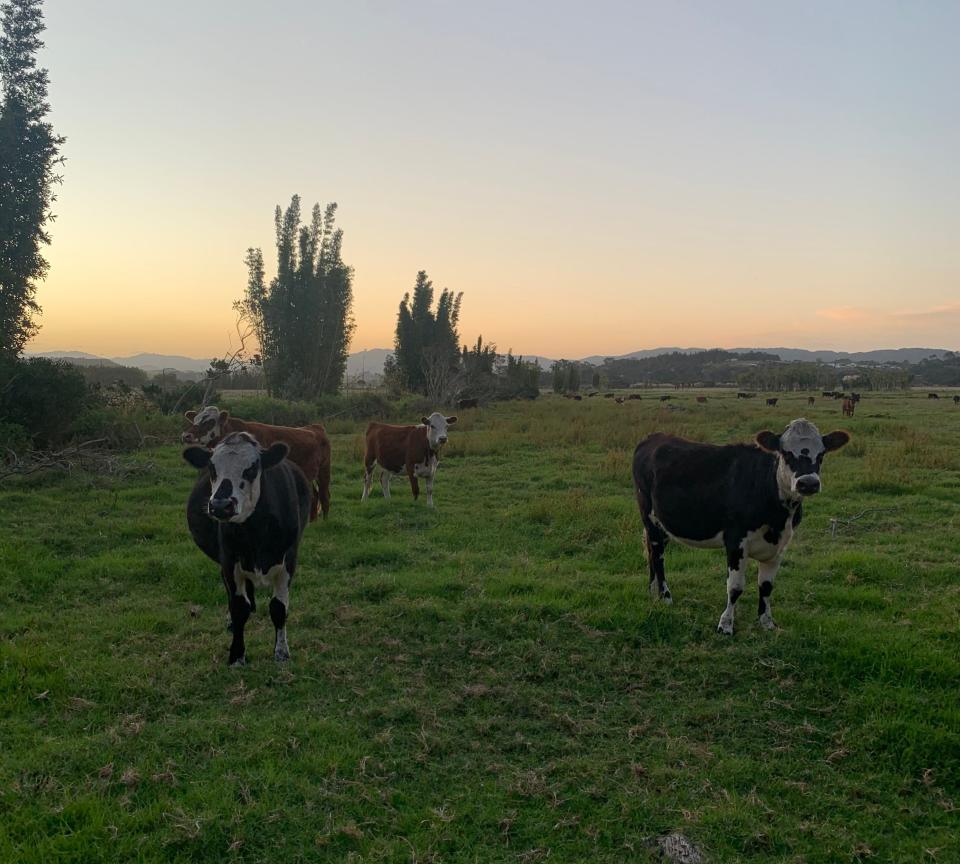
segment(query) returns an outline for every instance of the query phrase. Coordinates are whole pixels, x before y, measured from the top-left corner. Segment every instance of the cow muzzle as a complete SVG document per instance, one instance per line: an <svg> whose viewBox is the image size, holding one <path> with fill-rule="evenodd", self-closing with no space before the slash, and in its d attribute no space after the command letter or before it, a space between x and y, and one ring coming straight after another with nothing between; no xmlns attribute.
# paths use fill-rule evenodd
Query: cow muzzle
<svg viewBox="0 0 960 864"><path fill-rule="evenodd" d="M237 513L237 506L236 501L232 498L212 498L209 502L208 509L209 515L213 518L219 521L230 521Z"/></svg>
<svg viewBox="0 0 960 864"><path fill-rule="evenodd" d="M809 474L797 477L795 486L798 493L803 496L810 496L819 492L821 487L820 478L815 474Z"/></svg>
<svg viewBox="0 0 960 864"><path fill-rule="evenodd" d="M193 444L198 443L194 436L189 432L183 432L181 435L181 442L184 444Z"/></svg>

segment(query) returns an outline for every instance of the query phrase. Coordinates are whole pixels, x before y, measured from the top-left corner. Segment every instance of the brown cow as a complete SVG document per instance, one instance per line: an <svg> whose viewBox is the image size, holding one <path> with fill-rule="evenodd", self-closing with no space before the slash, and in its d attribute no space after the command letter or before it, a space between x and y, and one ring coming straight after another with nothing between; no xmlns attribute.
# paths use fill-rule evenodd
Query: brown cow
<svg viewBox="0 0 960 864"><path fill-rule="evenodd" d="M707 397L705 396L697 396L695 401L699 404L705 404L707 401Z"/></svg>
<svg viewBox="0 0 960 864"><path fill-rule="evenodd" d="M370 423L367 429L362 500L366 500L372 487L374 464L380 465L382 471L380 480L385 499L390 499L390 477L405 472L409 478L414 498L419 496L418 477L424 477L428 506L433 507L433 481L438 465L440 451L447 440L448 426L457 422L457 416L447 417L435 411L430 417L422 417L421 425L413 426L390 425L377 422Z"/></svg>
<svg viewBox="0 0 960 864"><path fill-rule="evenodd" d="M815 404L815 397L811 396L807 397L807 402L808 406L814 406Z"/></svg>
<svg viewBox="0 0 960 864"><path fill-rule="evenodd" d="M330 505L330 485L331 453L329 439L322 424L313 424L303 427L286 427L247 421L230 416L228 411L221 411L215 406L208 406L199 411L187 411L184 416L191 424L190 428L181 435L182 442L186 444L199 444L211 449L228 435L235 432L245 432L253 436L263 449L269 449L274 443L283 442L289 446L288 459L302 469L310 483L312 494L310 521L317 519L318 508L326 519Z"/></svg>
<svg viewBox="0 0 960 864"><path fill-rule="evenodd" d="M842 412L843 416L850 417L854 416L855 404L853 400L849 398L845 398L842 403Z"/></svg>

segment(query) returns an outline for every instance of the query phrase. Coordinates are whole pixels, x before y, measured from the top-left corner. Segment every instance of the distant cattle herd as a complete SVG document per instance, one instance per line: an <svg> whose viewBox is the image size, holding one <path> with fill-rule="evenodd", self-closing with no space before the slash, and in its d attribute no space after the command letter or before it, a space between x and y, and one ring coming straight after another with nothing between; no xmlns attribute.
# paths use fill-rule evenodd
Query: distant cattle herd
<svg viewBox="0 0 960 864"><path fill-rule="evenodd" d="M651 588L667 603L672 599L664 574L664 550L669 539L697 547L723 547L727 558L727 603L716 629L732 635L735 605L743 591L746 559L759 560L759 623L766 628L774 628L770 605L773 582L793 533L802 518L802 500L820 491L820 468L825 454L846 445L850 435L843 430L821 436L814 424L802 418L791 422L780 435L765 430L757 435L754 444L706 445L658 432L639 442L633 458L633 481L645 533ZM185 460L200 471L187 502L187 524L195 544L218 565L226 593L232 635L228 661L235 666L245 663L244 625L256 607L255 588L272 588L269 610L275 629L274 658L280 662L290 658L286 629L290 586L296 569L300 542L306 525L330 510L331 451L329 438L320 422L296 428L240 420L212 405L184 414L190 426L182 435ZM364 441L362 500L366 500L372 488L374 467L379 467L383 498L390 499L390 477L405 474L417 499L420 479L425 483L427 504L433 507L433 488L441 452L458 417L435 412L410 426L370 422ZM822 397L842 401L842 416L852 417L862 395L823 390ZM643 398L640 393L605 394L619 404ZM479 408L479 399L460 399L460 409ZM766 406L777 408L782 397L766 397ZM756 393L740 391L737 400L754 398ZM695 403L704 406L709 397L697 394ZM567 393L566 398L582 401L580 393ZM671 394L660 394L659 402L671 402ZM927 399L940 400L939 393L929 392ZM806 396L807 406L815 405L815 396ZM952 395L954 405L960 406L960 395Z"/></svg>

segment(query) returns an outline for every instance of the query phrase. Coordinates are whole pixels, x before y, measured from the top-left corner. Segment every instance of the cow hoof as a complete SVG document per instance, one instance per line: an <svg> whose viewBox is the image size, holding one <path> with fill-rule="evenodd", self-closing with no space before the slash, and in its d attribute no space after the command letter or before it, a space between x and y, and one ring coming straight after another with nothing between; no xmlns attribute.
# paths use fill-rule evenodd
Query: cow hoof
<svg viewBox="0 0 960 864"><path fill-rule="evenodd" d="M661 602L667 605L672 605L672 596L668 591L660 596Z"/></svg>
<svg viewBox="0 0 960 864"><path fill-rule="evenodd" d="M242 656L232 661L230 664L231 667L241 667L246 665L245 656Z"/></svg>
<svg viewBox="0 0 960 864"><path fill-rule="evenodd" d="M279 650L275 650L275 661L280 662L286 662L290 660L290 655L289 651L285 650L281 650L277 649Z"/></svg>
<svg viewBox="0 0 960 864"><path fill-rule="evenodd" d="M717 633L728 636L733 636L734 630L732 622L728 622L721 620L717 627Z"/></svg>
<svg viewBox="0 0 960 864"><path fill-rule="evenodd" d="M766 615L758 617L759 623L764 629L769 630L774 630L778 628L774 621L772 617L773 616Z"/></svg>

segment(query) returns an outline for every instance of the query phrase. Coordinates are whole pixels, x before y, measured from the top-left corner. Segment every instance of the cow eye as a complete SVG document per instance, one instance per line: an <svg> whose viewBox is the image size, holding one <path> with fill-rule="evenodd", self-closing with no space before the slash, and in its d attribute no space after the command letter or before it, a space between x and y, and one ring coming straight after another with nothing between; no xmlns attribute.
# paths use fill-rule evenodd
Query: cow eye
<svg viewBox="0 0 960 864"><path fill-rule="evenodd" d="M251 482L256 478L259 465L255 464L249 468L244 470L242 474L243 478Z"/></svg>

